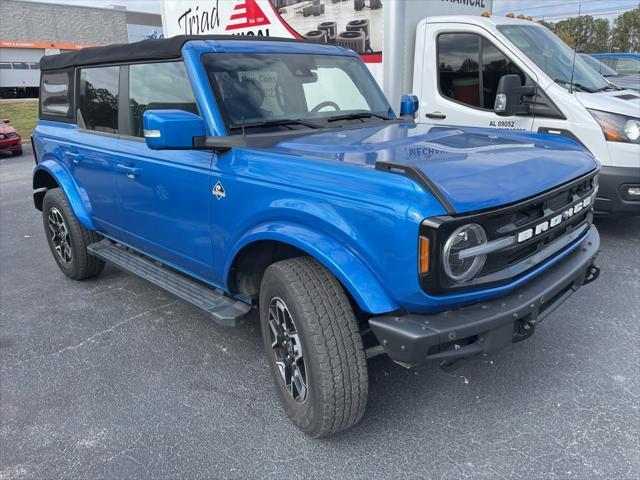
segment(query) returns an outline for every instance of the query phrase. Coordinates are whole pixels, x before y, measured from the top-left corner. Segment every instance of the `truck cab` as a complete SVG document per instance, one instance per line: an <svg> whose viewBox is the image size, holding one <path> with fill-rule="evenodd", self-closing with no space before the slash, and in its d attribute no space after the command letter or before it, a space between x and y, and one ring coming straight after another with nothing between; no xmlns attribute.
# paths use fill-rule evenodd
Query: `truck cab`
<svg viewBox="0 0 640 480"><path fill-rule="evenodd" d="M419 23L416 30L413 92L421 99L417 122L432 124L472 126L491 129L530 132L564 137L573 140L591 152L602 165L596 211L603 214L640 215L640 93L613 86L595 72L563 42L545 27L532 21L506 17L458 15L428 17ZM507 76L517 76L519 81L511 109L496 111L496 99L501 93L501 79Z"/></svg>
<svg viewBox="0 0 640 480"><path fill-rule="evenodd" d="M94 48L42 58L40 117L33 136L36 164L33 176L33 195L53 257L63 274L78 281L99 275L107 262L144 279L204 311L222 327L259 317L267 360L281 404L293 423L312 437L326 436L354 425L363 415L367 397L367 359L383 353L407 368L428 363L450 366L529 338L540 323L581 286L597 278L598 231L592 224L600 164L589 151L564 136L543 136L515 131L416 124L413 119L418 104L407 96L398 116L357 54L340 47L294 41L216 36L174 38Z"/></svg>

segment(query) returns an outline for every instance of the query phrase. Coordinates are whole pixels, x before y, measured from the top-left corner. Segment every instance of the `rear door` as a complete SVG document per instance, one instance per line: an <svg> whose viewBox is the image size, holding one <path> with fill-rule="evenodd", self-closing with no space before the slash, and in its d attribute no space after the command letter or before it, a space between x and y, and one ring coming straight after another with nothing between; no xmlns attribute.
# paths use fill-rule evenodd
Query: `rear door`
<svg viewBox="0 0 640 480"><path fill-rule="evenodd" d="M498 86L501 76L509 74L518 74L523 82L536 83L535 74L516 59L510 57L507 50L484 30L474 25L460 24L435 23L427 25L425 44L432 46L424 49L423 81L428 83L421 88L422 96L420 103L419 122L428 123L530 131L533 123L533 116L515 116L505 117L496 115L493 110Z"/></svg>
<svg viewBox="0 0 640 480"><path fill-rule="evenodd" d="M146 109L179 109L198 114L194 94L182 61L136 64L125 66L122 84L127 100L127 110L120 120L125 125L119 140L119 155L117 162L121 217L119 223L121 230L121 238L134 247L192 273L207 277L212 265L211 234L209 212L211 193L209 177L213 153L193 150L152 150L147 147L143 137L142 115Z"/></svg>
<svg viewBox="0 0 640 480"><path fill-rule="evenodd" d="M73 141L62 146L64 158L80 189L81 194L87 196L91 205L93 218L97 229L102 233L113 235L117 234L120 214L120 207L115 166L118 144L119 127L118 122L119 84L119 66L81 68L78 74L77 134L73 134Z"/></svg>

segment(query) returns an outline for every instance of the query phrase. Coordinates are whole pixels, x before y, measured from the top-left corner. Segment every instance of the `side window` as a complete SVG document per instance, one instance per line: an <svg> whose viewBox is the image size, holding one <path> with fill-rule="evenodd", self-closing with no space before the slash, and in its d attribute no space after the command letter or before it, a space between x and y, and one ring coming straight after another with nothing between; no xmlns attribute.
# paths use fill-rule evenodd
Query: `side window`
<svg viewBox="0 0 640 480"><path fill-rule="evenodd" d="M137 64L129 66L129 108L131 136L143 137L143 128L142 115L148 109L176 109L185 110L195 114L198 113L195 99L183 61L162 63Z"/></svg>
<svg viewBox="0 0 640 480"><path fill-rule="evenodd" d="M106 133L118 133L118 99L119 71L120 67L116 66L106 67L88 68L80 70L79 92L78 125L83 128Z"/></svg>
<svg viewBox="0 0 640 480"><path fill-rule="evenodd" d="M489 110L493 109L498 86L501 77L508 74L519 74L523 85L526 79L525 75L516 65L488 40L478 35L462 33L441 34L438 38L438 61L440 90L444 96L468 105Z"/></svg>
<svg viewBox="0 0 640 480"><path fill-rule="evenodd" d="M619 73L624 74L640 74L640 60L633 58L618 58L615 70Z"/></svg>
<svg viewBox="0 0 640 480"><path fill-rule="evenodd" d="M481 107L479 66L480 58L480 36L473 34L451 33L453 34L441 34L438 38L438 67L440 91L445 96L462 103L476 107Z"/></svg>
<svg viewBox="0 0 640 480"><path fill-rule="evenodd" d="M487 39L482 38L482 53L481 58L483 102L483 108L493 110L499 82L502 76L510 74L516 74L520 76L521 84L525 84L526 78L523 72L507 57Z"/></svg>
<svg viewBox="0 0 640 480"><path fill-rule="evenodd" d="M43 115L58 117L72 117L72 113L70 88L73 72L59 71L57 72L51 72L43 73L41 77L40 94L40 113Z"/></svg>
<svg viewBox="0 0 640 480"><path fill-rule="evenodd" d="M600 57L602 58L598 58L598 60L615 69L615 60L617 59L610 57Z"/></svg>

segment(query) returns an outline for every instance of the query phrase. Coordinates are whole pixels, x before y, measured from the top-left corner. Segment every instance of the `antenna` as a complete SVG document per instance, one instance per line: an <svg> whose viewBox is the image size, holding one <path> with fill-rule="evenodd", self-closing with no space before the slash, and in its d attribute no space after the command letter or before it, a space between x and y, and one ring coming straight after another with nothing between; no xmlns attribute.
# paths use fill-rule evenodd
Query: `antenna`
<svg viewBox="0 0 640 480"><path fill-rule="evenodd" d="M575 67L575 63L579 38L576 38L576 40L574 43L574 48L572 66L570 84L569 89L569 93L573 93L573 84ZM579 4L578 19L579 33L582 30L580 22L581 14L581 4Z"/></svg>

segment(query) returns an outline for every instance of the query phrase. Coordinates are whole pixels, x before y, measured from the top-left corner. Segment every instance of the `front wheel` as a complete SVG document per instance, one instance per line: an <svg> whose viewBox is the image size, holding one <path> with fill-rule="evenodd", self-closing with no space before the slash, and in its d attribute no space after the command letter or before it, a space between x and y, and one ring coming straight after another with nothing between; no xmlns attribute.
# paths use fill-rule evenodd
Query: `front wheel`
<svg viewBox="0 0 640 480"><path fill-rule="evenodd" d="M341 285L333 275L311 257L300 257L278 262L268 267L261 283L259 308L262 334L268 363L284 410L298 428L315 438L329 435L351 427L360 420L366 407L368 384L366 359L357 322L348 299Z"/></svg>
<svg viewBox="0 0 640 480"><path fill-rule="evenodd" d="M98 275L104 269L105 263L101 260L89 254L86 247L90 244L99 241L101 237L96 233L83 227L76 218L63 191L59 187L47 191L44 197L42 212L45 233L53 256L60 270L71 279L81 280Z"/></svg>

